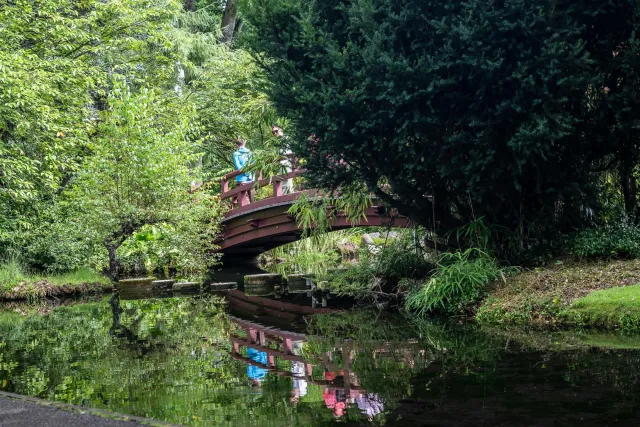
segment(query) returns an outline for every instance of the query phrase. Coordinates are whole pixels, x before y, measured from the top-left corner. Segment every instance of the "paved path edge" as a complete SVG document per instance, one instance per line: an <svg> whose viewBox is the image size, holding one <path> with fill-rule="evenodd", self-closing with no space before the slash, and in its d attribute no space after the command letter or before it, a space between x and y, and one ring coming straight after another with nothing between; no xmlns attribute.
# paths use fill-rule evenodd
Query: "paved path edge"
<svg viewBox="0 0 640 427"><path fill-rule="evenodd" d="M70 412L97 416L119 421L129 421L151 426L166 427L182 427L182 426L152 419L123 414L101 409L82 407L69 404L41 399L23 395L0 391L0 398L12 399L58 409Z"/></svg>

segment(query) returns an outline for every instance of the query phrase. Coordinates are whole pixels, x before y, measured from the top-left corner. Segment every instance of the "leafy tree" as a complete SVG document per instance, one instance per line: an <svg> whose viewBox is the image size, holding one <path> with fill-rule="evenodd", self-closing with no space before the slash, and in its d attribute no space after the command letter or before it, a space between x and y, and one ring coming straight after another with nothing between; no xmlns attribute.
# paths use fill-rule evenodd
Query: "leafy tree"
<svg viewBox="0 0 640 427"><path fill-rule="evenodd" d="M135 87L149 83L162 84L174 75L170 53L167 32L180 4L173 0L133 0L111 1L89 0L79 2L72 0L18 0L4 3L0 9L0 116L0 246L3 252L12 247L23 248L33 237L33 227L37 227L62 189L69 181L84 156L90 152L90 138L95 132L97 111L102 109L110 86L110 75L125 75Z"/></svg>
<svg viewBox="0 0 640 427"><path fill-rule="evenodd" d="M114 176L106 171L110 165L122 166L112 150L139 158L164 153L162 147L151 147L157 143L164 143L163 134L174 135L173 125L179 127L184 137L178 151L186 154L182 163L197 171L202 164L210 176L228 168L235 137L251 138L252 146L260 145L275 114L261 88L264 79L248 54L233 48L233 43L222 43L223 16L232 3L221 0L185 0L182 7L179 0L72 1L18 0L0 9L0 193L0 253L16 252L32 267L53 271L71 269L88 264L96 268L104 265L105 259L96 249L102 246L113 222L120 224L130 214L105 202L113 193L99 193ZM194 233L202 223L198 221L169 220L161 213L152 218L152 202L134 199L142 196L137 192L126 193L127 206L144 205L150 210L130 216L132 226L120 236L112 236L113 249L118 247L123 237L140 224L151 222L161 228L164 238L152 250L166 255L158 258L182 269L199 270L205 264L204 243L210 235ZM154 136L144 136L149 152L143 153L112 143L134 128L130 119L126 125L114 117L123 112L114 109L113 79L127 82L130 98L149 87L163 112L147 110L146 127ZM197 196L201 203L184 205L180 197L173 199L165 193L159 200L170 200L188 209L193 218L207 217L205 205L213 204L203 193ZM172 181L154 181L167 176L150 172L146 177L145 188L172 186L181 180L179 193L191 182L183 176ZM90 171L97 171L110 176L90 190ZM233 35L237 35L242 27L240 15L236 14ZM113 218L87 220L87 216L112 214ZM87 198L92 192L100 196L87 205ZM151 118L155 113L163 117L163 124ZM195 172L189 179L207 179ZM126 165L113 174L125 174ZM134 141L129 133L123 140Z"/></svg>
<svg viewBox="0 0 640 427"><path fill-rule="evenodd" d="M179 85L187 100L195 105L200 129L203 156L202 163L209 175L217 176L228 172L232 166L231 155L235 148L234 142L239 136L249 140L252 149L261 148L274 142L271 136L271 124L284 122L276 114L264 91L266 76L247 52L234 46L228 38L231 33L223 33L223 29L234 25L234 38L239 33L241 25L235 25L239 17L230 18L227 12L237 13L235 1L223 2L215 0L202 1L192 4L187 4L183 13L179 15L173 36L180 61L179 65L184 76Z"/></svg>
<svg viewBox="0 0 640 427"><path fill-rule="evenodd" d="M363 181L376 195L427 227L444 231L484 216L490 224L499 226L522 251L529 236L537 239L547 230L581 222L583 205L594 203L593 176L582 165L595 150L581 134L585 111L585 92L596 78L582 39L581 24L575 18L575 9L562 9L553 2L510 0L489 3L471 0L449 2L374 0L344 1L246 0L244 14L252 28L245 40L263 60L272 82L269 93L279 113L291 118L296 126L295 150L307 159L308 177L317 185L330 188Z"/></svg>
<svg viewBox="0 0 640 427"><path fill-rule="evenodd" d="M77 222L103 241L109 255L109 271L115 279L120 274L116 251L134 232L145 225L156 224L167 224L171 226L178 245L197 259L205 261L214 238L215 226L214 220L219 213L216 201L203 193L189 194L190 182L198 179L198 169L192 167L198 153L194 152L188 135L193 112L177 97L162 97L152 90L144 89L134 95L124 83L116 81L108 101L109 109L103 113L92 155L84 163L68 193L69 200L78 210Z"/></svg>

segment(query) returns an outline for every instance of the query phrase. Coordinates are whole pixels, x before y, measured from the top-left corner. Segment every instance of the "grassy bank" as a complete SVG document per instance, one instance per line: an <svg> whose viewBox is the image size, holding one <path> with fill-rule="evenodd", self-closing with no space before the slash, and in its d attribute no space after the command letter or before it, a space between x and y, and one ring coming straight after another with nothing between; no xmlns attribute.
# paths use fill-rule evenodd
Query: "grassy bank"
<svg viewBox="0 0 640 427"><path fill-rule="evenodd" d="M28 273L24 271L18 263L11 261L0 265L0 300L13 300L36 299L51 296L58 296L100 292L113 289L113 285L109 279L90 269L84 268L69 273L46 276Z"/></svg>
<svg viewBox="0 0 640 427"><path fill-rule="evenodd" d="M591 263L558 264L554 266L523 272L496 283L478 309L476 315L478 321L486 323L525 324L550 324L580 326L593 326L612 329L640 330L640 264L640 260L616 260Z"/></svg>

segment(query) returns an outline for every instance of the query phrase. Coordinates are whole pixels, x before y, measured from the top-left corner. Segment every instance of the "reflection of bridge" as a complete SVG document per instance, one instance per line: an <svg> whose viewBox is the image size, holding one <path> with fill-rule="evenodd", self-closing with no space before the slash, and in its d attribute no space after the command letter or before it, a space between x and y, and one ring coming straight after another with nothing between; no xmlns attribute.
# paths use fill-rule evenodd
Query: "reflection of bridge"
<svg viewBox="0 0 640 427"><path fill-rule="evenodd" d="M230 337L233 347L231 357L248 365L255 366L279 376L302 380L310 384L317 385L329 390L343 390L347 396L356 397L364 391L359 387L357 379L350 369L350 364L354 353L343 345L339 350L342 354L343 367L338 367L331 362L332 354L328 353L322 358L320 366L324 372L339 373L345 380L339 383L327 379L321 380L313 379L313 367L318 366L311 363L301 355L294 353L294 343L306 342L308 338L304 334L282 330L230 316L234 323L246 332L247 337L243 338L236 335ZM298 363L304 365L304 369L297 373L280 369L276 365L276 358ZM258 362L241 354L241 347L252 348L267 355L267 363Z"/></svg>
<svg viewBox="0 0 640 427"><path fill-rule="evenodd" d="M260 179L255 182L238 185L234 189L229 189L229 183L243 171L236 171L226 175L222 181L222 199L231 201L233 207L226 215L223 221L224 229L224 235L217 243L220 247L220 251L225 254L242 253L260 253L275 247L300 239L302 232L295 219L287 212L292 205L303 193L312 196L316 194L316 190L307 190L284 194L283 185L287 180L295 178L301 175L299 169L287 174L264 179ZM331 230L336 230L355 227L370 226L381 226L410 227L409 219L403 216L392 218L387 214L385 207L373 200L372 206L365 211L366 219L362 219L352 224L342 212L338 212L330 224ZM250 203L249 193L256 188L262 187L272 185L273 195L265 199Z"/></svg>
<svg viewBox="0 0 640 427"><path fill-rule="evenodd" d="M397 382L392 366L417 372L421 372L433 363L432 354L421 346L417 339L406 339L401 342L377 341L364 341L308 335L229 316L236 326L245 332L246 337L232 334L230 338L232 345L231 357L247 365L247 377L255 369L260 370L266 375L293 378L292 401L303 394L299 392L309 384L321 387L324 401L327 408L332 410L336 418L343 416L348 408L357 408L371 421L374 416L388 409L386 399L378 395L378 390L367 389L366 382L372 387L379 388L378 377L383 377L392 383ZM376 378L371 385L371 378Z"/></svg>

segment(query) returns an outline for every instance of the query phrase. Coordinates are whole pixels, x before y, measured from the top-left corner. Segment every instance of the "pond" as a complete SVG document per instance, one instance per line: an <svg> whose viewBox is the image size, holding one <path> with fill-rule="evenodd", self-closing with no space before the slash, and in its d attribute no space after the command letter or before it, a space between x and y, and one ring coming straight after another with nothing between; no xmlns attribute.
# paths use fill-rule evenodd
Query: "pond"
<svg viewBox="0 0 640 427"><path fill-rule="evenodd" d="M305 319L287 317L274 320L274 326L267 327L268 318L238 314L221 296L126 300L111 296L56 307L8 305L0 307L0 390L192 426L226 425L237 426L299 426L340 424L355 425L637 425L640 406L640 337L582 332L543 332L485 328L465 323L410 322L364 310L318 314Z"/></svg>

